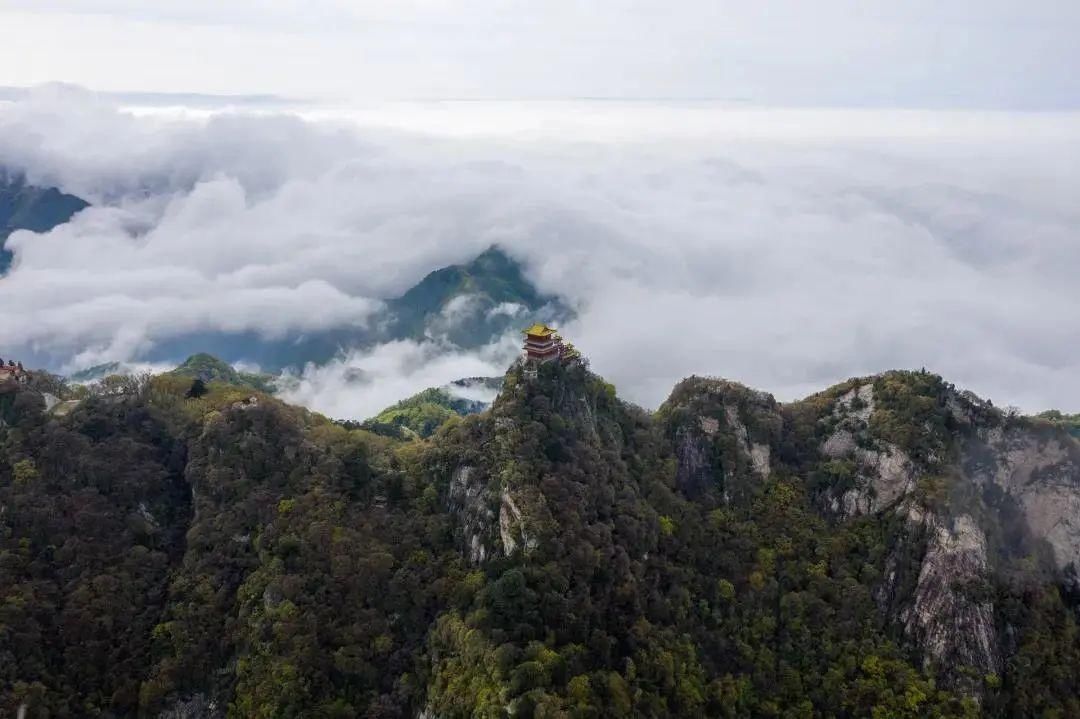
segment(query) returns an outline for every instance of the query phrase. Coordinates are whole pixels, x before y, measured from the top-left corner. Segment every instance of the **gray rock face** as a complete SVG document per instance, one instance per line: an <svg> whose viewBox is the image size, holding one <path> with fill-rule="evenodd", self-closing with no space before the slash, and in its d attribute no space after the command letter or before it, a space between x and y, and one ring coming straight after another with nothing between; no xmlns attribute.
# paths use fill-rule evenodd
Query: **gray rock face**
<svg viewBox="0 0 1080 719"><path fill-rule="evenodd" d="M542 496L530 487L508 488L499 480L490 483L479 468L471 466L461 466L452 473L449 493L450 509L459 519L462 546L470 562L475 565L481 564L500 552L506 557L518 552L527 556L539 546L541 529L551 518Z"/></svg>
<svg viewBox="0 0 1080 719"><path fill-rule="evenodd" d="M1066 433L1024 421L1009 419L969 392L951 392L946 399L946 408L966 439L961 443L957 466L960 482L972 482L980 487L994 485L1017 502L1034 537L1049 542L1059 569L1080 565L1080 443ZM866 383L838 398L833 415L838 420L836 428L820 447L825 457L852 460L856 468L856 487L832 499L832 508L843 517L879 512L895 506L911 495L922 470L897 446L875 439L872 450L858 439L864 437L875 408L872 383Z"/></svg>
<svg viewBox="0 0 1080 719"><path fill-rule="evenodd" d="M881 450L872 450L856 447L844 452L826 455L835 458L852 458L857 466L857 486L832 499L832 510L844 517L875 513L894 505L897 501L907 496L914 488L917 475L915 467L907 454L893 445L887 445Z"/></svg>
<svg viewBox="0 0 1080 719"><path fill-rule="evenodd" d="M718 488L723 502L729 502L739 491L767 479L772 471L772 442L778 437L782 422L777 405L772 396L724 380L693 378L692 391L680 396L671 411L681 417L672 428L675 436L676 486L688 497L699 497Z"/></svg>
<svg viewBox="0 0 1080 719"><path fill-rule="evenodd" d="M977 677L1001 671L1001 657L995 632L993 604L980 591L988 570L986 536L970 515L962 514L949 521L932 514L923 514L912 508L908 521L925 524L927 545L912 600L900 617L906 635L922 648L925 663L942 669L961 685L966 674L956 671L962 668L974 669ZM969 692L977 695L979 687L977 680L968 687Z"/></svg>
<svg viewBox="0 0 1080 719"><path fill-rule="evenodd" d="M696 497L705 493L715 482L705 440L694 432L686 428L680 428L676 437L676 487L689 497Z"/></svg>
<svg viewBox="0 0 1080 719"><path fill-rule="evenodd" d="M676 486L689 497L699 497L714 487L721 486L724 502L731 500L731 491L726 482L733 475L734 463L729 461L727 467L714 467L714 442L728 434L735 440L735 444L751 471L760 479L767 479L771 471L771 450L767 444L752 442L745 424L739 416L737 408L731 405L724 405L725 425L721 427L720 421L713 417L704 416L698 417L698 427L681 427L676 433Z"/></svg>
<svg viewBox="0 0 1080 719"><path fill-rule="evenodd" d="M761 443L755 443L751 441L747 427L740 417L736 406L725 403L724 408L727 422L743 454L748 457L755 472L763 478L768 478L771 470L770 461L770 449L768 445Z"/></svg>
<svg viewBox="0 0 1080 719"><path fill-rule="evenodd" d="M509 556L520 549L526 556L538 546L538 540L530 530L526 517L518 505L510 491L504 489L500 498L499 527L500 537L504 554Z"/></svg>
<svg viewBox="0 0 1080 719"><path fill-rule="evenodd" d="M469 559L474 564L480 564L490 556L491 538L496 516L485 496L486 483L473 466L460 466L452 473L449 491L450 509L460 518L462 537Z"/></svg>
<svg viewBox="0 0 1080 719"><path fill-rule="evenodd" d="M841 396L834 407L833 416L838 421L836 430L822 443L821 454L833 459L851 459L856 467L855 487L832 499L830 508L844 518L877 512L894 505L914 490L917 473L915 465L905 452L893 444L879 441L876 449L867 448L858 441L858 437L866 434L870 419L875 409L873 383L865 383Z"/></svg>
<svg viewBox="0 0 1080 719"><path fill-rule="evenodd" d="M877 598L881 608L897 621L912 644L920 649L925 662L941 671L955 687L978 699L982 690L981 676L1002 672L1002 648L994 624L994 610L987 582L993 570L984 522L996 523L995 506L979 497L1007 495L1018 507L1032 537L1049 543L1059 570L1080 564L1080 444L1070 436L1047 425L1009 417L969 393L952 391L943 399L956 452L918 462L896 446L875 435L870 425L876 409L873 383L867 382L838 397L828 420L834 427L819 449L824 458L849 462L855 473L854 486L831 498L831 508L840 518L894 511L906 517L906 529L896 537ZM931 511L916 492L920 478L927 476L950 488L948 499ZM905 557L922 557L913 567Z"/></svg>
<svg viewBox="0 0 1080 719"><path fill-rule="evenodd" d="M873 382L868 382L848 392L838 400L838 410L842 411L853 419L865 424L869 421L875 409L873 386Z"/></svg>
<svg viewBox="0 0 1080 719"><path fill-rule="evenodd" d="M1080 568L1080 443L1063 432L1040 432L1035 428L1011 424L1006 426L979 430L975 439L964 446L962 462L971 480L981 485L994 484L1018 502L1033 536L1048 541L1058 567L1063 570L1072 565Z"/></svg>

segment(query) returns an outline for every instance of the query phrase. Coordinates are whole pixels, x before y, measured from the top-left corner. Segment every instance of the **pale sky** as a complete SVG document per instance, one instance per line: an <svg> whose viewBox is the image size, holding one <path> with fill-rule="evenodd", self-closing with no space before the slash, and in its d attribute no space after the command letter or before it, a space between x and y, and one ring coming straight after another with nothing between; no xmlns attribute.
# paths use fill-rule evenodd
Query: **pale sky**
<svg viewBox="0 0 1080 719"><path fill-rule="evenodd" d="M859 106L933 108L1056 109L1080 107L1080 3L1075 0L681 0L604 0L586 3L566 0L152 0L0 0L0 86L24 86L60 81L100 90L234 94L269 93L301 99L368 100L423 98L545 99L582 97L657 98L709 98L771 106Z"/></svg>

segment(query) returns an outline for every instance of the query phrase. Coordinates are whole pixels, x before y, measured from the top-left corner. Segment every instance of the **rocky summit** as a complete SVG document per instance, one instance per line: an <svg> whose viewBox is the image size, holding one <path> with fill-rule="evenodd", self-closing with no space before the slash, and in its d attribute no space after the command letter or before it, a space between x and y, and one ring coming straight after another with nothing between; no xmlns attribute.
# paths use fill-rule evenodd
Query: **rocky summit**
<svg viewBox="0 0 1080 719"><path fill-rule="evenodd" d="M684 379L655 413L627 404L581 361L526 367L520 360L508 370L494 404L480 412L426 412L424 432L377 432L289 406L225 373L128 378L73 388L41 372L0 397L0 714L36 716L249 717L1080 717L1080 445L1064 421L1007 413L927 372L894 372L851 380L792 404L724 379Z"/></svg>

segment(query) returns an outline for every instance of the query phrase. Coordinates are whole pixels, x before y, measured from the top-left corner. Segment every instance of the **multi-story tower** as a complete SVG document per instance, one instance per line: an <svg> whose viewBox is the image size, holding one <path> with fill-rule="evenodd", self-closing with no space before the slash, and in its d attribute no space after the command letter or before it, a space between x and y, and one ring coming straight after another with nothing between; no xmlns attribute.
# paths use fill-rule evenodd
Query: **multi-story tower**
<svg viewBox="0 0 1080 719"><path fill-rule="evenodd" d="M523 348L526 358L542 363L557 359L561 356L562 348L562 341L555 329L543 324L537 323L523 331L525 339Z"/></svg>

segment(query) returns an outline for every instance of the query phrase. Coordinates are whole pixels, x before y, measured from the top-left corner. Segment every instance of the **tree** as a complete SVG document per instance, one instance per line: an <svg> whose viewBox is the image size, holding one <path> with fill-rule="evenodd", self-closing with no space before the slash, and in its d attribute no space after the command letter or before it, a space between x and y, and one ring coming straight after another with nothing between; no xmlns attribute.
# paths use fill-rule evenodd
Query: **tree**
<svg viewBox="0 0 1080 719"><path fill-rule="evenodd" d="M204 381L200 378L195 378L185 396L190 399L197 399L207 394L208 390Z"/></svg>

